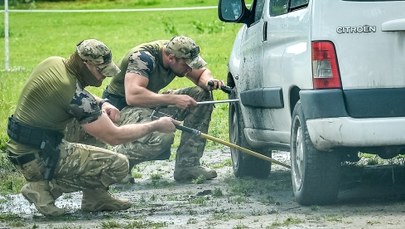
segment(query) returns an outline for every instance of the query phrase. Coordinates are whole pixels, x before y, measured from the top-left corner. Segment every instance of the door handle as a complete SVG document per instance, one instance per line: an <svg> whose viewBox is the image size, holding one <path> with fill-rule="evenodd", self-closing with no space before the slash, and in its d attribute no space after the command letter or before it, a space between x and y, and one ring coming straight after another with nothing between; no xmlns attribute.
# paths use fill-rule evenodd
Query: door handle
<svg viewBox="0 0 405 229"><path fill-rule="evenodd" d="M263 24L263 37L262 41L265 42L263 41L267 41L267 27L268 23L266 20Z"/></svg>

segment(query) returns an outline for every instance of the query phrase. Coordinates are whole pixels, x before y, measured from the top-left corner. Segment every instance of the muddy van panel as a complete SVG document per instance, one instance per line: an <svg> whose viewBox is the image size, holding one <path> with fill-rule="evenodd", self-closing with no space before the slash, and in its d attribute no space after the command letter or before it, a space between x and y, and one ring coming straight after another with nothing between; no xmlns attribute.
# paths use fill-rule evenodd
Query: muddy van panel
<svg viewBox="0 0 405 229"><path fill-rule="evenodd" d="M312 40L330 40L334 43L336 50L343 89L378 88L392 88L405 87L405 68L403 66L405 59L405 30L405 20L404 10L405 8L405 1L374 1L314 0L313 3L317 7L313 12L313 27ZM391 25L393 28L393 21L397 22L397 27L403 29L383 31L383 25Z"/></svg>

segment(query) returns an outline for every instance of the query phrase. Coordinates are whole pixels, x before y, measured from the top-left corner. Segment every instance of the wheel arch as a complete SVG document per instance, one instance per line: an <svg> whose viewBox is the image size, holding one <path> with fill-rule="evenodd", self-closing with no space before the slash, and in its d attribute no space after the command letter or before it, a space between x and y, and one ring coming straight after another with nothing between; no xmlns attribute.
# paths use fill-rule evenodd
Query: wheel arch
<svg viewBox="0 0 405 229"><path fill-rule="evenodd" d="M235 86L235 81L233 76L231 72L228 72L227 77L227 86L228 86L232 88L236 87Z"/></svg>
<svg viewBox="0 0 405 229"><path fill-rule="evenodd" d="M299 87L295 86L291 88L289 92L289 103L290 115L292 118L293 111L295 107L295 106L300 99L299 93L301 89Z"/></svg>

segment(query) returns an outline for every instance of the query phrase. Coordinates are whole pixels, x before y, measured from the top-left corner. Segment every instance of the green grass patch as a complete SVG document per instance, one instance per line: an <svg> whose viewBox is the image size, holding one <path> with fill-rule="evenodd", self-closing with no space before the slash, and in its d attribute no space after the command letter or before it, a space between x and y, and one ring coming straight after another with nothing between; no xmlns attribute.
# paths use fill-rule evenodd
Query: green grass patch
<svg viewBox="0 0 405 229"><path fill-rule="evenodd" d="M9 12L9 29L13 32L9 34L10 71L5 71L5 55L0 55L0 150L4 150L8 139L6 132L7 118L13 113L20 93L24 84L33 68L45 58L56 55L66 57L74 52L75 44L84 39L95 38L104 41L113 51L113 57L116 62L124 55L126 51L138 44L159 39L169 39L174 35L186 35L191 37L200 45L204 59L208 62L208 66L216 77L226 81L227 63L235 35L241 25L221 23L217 16L217 9L151 12L111 12L81 13ZM99 0L87 1L36 2L28 7L36 9L107 9L130 8L151 8L201 6L217 6L217 0L129 0L119 0L103 1ZM218 104L214 110L208 134L226 140L228 139L228 104ZM184 79L177 79L167 87L171 89L192 86L194 85L189 81ZM88 88L92 92L99 96L110 80L106 80L100 88ZM220 91L214 91L214 98L219 100L228 98L226 94ZM28 5L16 4L10 6L10 9L27 8ZM218 143L207 141L207 148L219 147ZM4 44L4 35L3 30L0 42ZM4 29L4 21L0 21L0 28ZM179 142L177 133L175 147ZM0 16L4 18L4 13L0 13Z"/></svg>
<svg viewBox="0 0 405 229"><path fill-rule="evenodd" d="M195 184L201 184L205 182L206 180L206 178L202 175L201 175L195 179L192 180L192 183Z"/></svg>
<svg viewBox="0 0 405 229"><path fill-rule="evenodd" d="M146 220L137 220L127 223L122 223L112 220L107 221L101 222L100 228L104 229L117 228L131 229L134 228L163 228L168 226L169 225L165 222L154 222Z"/></svg>
<svg viewBox="0 0 405 229"><path fill-rule="evenodd" d="M165 8L182 7L205 6L216 6L219 2L216 0L173 0L175 1L169 0L107 0L109 1L101 0L76 0L54 1L46 1L38 0L33 3L26 4L20 3L23 1L13 0L9 0L9 8L12 9L75 9L119 9L142 8Z"/></svg>
<svg viewBox="0 0 405 229"><path fill-rule="evenodd" d="M289 227L293 225L297 225L302 223L305 221L299 218L293 217L288 217L288 218L281 222L278 222L278 221L271 224L270 226L266 227L267 228L282 228Z"/></svg>
<svg viewBox="0 0 405 229"><path fill-rule="evenodd" d="M5 223L11 228L22 228L26 226L26 224L22 218L21 218L17 215L9 213L2 213L4 214L0 214L0 222Z"/></svg>
<svg viewBox="0 0 405 229"><path fill-rule="evenodd" d="M9 40L10 64L11 71L0 71L0 82L0 142L0 147L4 147L5 143L8 139L6 132L7 117L12 114L23 86L31 71L39 62L48 57L55 55L67 57L74 52L75 44L81 40L91 38L97 38L106 43L113 51L113 57L116 62L124 55L127 50L138 44L158 39L169 39L174 35L180 34L190 36L200 45L204 59L208 62L208 66L216 77L226 81L227 63L235 35L241 25L221 23L217 17L217 9L210 9L206 10L169 11L159 12L71 13L9 13L9 26L12 33ZM209 130L209 134L222 139L228 139L228 104L218 104L214 110ZM39 9L55 8L60 9L86 9L90 1L76 3L61 2L55 3L36 3ZM159 7L178 6L216 5L216 1L171 1L159 1ZM183 79L177 79L166 88L177 88L193 86L190 81ZM113 3L117 6L126 1L98 1L91 5L95 8L103 8L102 4ZM97 95L101 95L102 91L108 83L108 78L100 88L89 88L90 91ZM219 100L228 98L226 94L220 91L214 91L214 98ZM0 58L0 69L5 69L4 54ZM127 5L123 4L122 8L134 7L134 1L128 1ZM207 147L215 147L219 144L208 141ZM4 27L4 21L0 21L0 28ZM113 5L106 5L110 9ZM4 44L3 36L0 40ZM0 13L3 18L5 13Z"/></svg>

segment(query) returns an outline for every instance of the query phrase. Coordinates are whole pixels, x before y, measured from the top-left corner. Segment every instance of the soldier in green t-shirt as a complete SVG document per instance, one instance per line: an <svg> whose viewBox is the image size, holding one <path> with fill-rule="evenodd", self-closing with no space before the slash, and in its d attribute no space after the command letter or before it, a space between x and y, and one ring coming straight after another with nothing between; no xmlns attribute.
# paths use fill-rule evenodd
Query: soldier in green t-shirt
<svg viewBox="0 0 405 229"><path fill-rule="evenodd" d="M115 75L103 94L103 98L108 98L117 108L121 109L121 124L150 122L152 108L163 107L159 111L169 115L178 120L184 121L184 125L207 133L214 105L197 105L197 101L212 100L211 90L219 88L225 84L220 80L215 79L209 69L205 67L206 63L200 56L200 49L191 38L183 36L176 36L169 40L159 40L137 46L128 51L119 64L122 73ZM216 171L200 166L200 158L202 157L206 141L183 131L180 144L177 150L174 175L174 179L178 181L189 181L202 176L206 179L211 179L217 176ZM130 163L130 169L136 164L144 161L168 158L174 137L173 133L152 133L134 141L112 148L117 152L127 155ZM161 90L174 80L176 76L185 77L197 86L160 93Z"/></svg>
<svg viewBox="0 0 405 229"><path fill-rule="evenodd" d="M145 136L155 131L167 133L175 132L174 120L170 118L164 118L151 122L140 124L131 124L118 126L114 123L119 119L119 110L112 105L93 95L84 89L87 86L100 86L106 77L115 75L121 71L112 60L111 50L103 43L93 38L79 42L74 53L67 59L60 57L50 57L41 62L32 72L22 91L15 111L9 119L8 128L9 141L7 147L8 158L24 176L27 182L22 188L21 193L29 202L34 203L38 211L44 215L55 216L65 214L64 209L55 206L55 200L64 193L83 191L81 210L93 212L128 209L131 205L128 201L116 199L109 194L108 189L110 185L121 181L128 173L128 160L126 156L109 150L93 146L69 142L62 139L66 126L72 119L76 119L87 133L109 144L114 145L132 141Z"/></svg>

